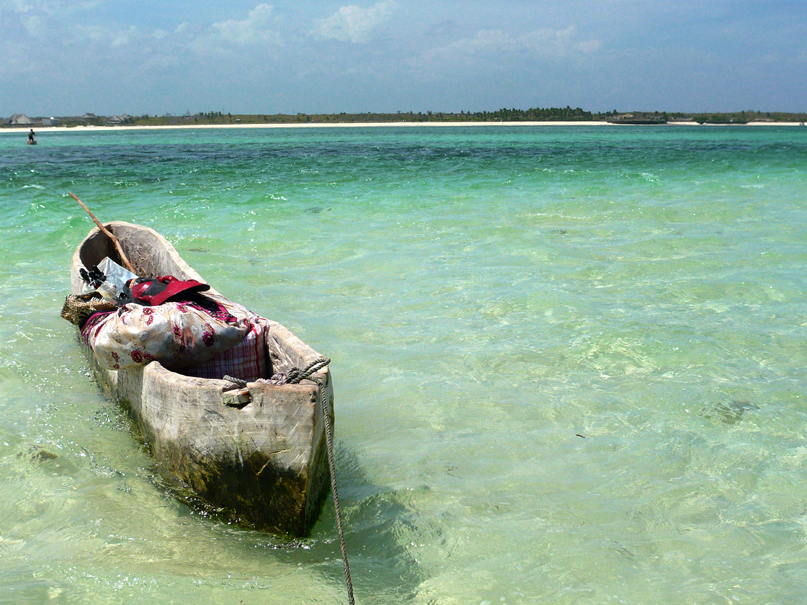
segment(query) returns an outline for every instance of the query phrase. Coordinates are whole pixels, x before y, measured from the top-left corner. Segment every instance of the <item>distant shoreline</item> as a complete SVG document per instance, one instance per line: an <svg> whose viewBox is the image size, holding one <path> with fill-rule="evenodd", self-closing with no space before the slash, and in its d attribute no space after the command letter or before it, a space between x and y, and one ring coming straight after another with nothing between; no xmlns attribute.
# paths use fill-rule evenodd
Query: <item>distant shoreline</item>
<svg viewBox="0 0 807 605"><path fill-rule="evenodd" d="M181 130L198 129L255 129L346 128L414 128L455 127L529 127L564 126L635 127L644 125L624 124L616 124L604 121L537 121L531 122L523 121L501 122L481 121L479 122L399 122L333 123L263 124L256 123L151 125L145 126L96 126L92 125L67 127L63 126L54 126L34 128L35 133L64 132L91 132L164 130L177 129ZM745 124L702 124L692 121L682 121L663 124L651 125L652 128L674 127L678 126L695 127L699 126L710 127L726 127L749 126L759 127L782 126L802 126L801 122L749 122ZM30 126L1 127L0 133L27 134Z"/></svg>

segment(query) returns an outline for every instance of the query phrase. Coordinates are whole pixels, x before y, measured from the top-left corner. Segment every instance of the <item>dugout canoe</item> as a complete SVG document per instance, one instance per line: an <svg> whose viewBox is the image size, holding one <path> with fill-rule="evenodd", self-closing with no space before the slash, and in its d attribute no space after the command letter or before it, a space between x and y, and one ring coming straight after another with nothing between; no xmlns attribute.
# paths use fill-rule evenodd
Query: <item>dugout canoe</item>
<svg viewBox="0 0 807 605"><path fill-rule="evenodd" d="M99 386L128 410L156 462L159 472L183 493L189 490L205 509L260 529L295 536L308 536L330 487L325 434L319 387L313 383L276 385L252 382L236 397L229 381L191 377L170 371L156 361L136 370L111 370L101 367L79 333L79 340L92 366ZM175 275L178 279L207 282L180 257L173 245L153 229L124 222L112 222L104 225L119 241L135 272L141 276ZM322 356L277 322L265 320L268 375L306 366ZM122 263L111 240L95 227L76 249L71 262L71 292L78 295L84 286L78 269L88 269L107 257ZM313 375L321 380L331 421L333 417L333 384L327 366Z"/></svg>

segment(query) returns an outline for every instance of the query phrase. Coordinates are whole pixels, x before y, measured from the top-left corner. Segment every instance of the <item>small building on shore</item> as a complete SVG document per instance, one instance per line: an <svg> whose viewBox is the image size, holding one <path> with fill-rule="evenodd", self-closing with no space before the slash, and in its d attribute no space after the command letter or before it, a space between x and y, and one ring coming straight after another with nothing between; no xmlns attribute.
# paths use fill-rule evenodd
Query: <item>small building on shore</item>
<svg viewBox="0 0 807 605"><path fill-rule="evenodd" d="M113 116L107 119L106 124L113 126L117 126L129 123L132 119L129 114L124 114L122 115Z"/></svg>
<svg viewBox="0 0 807 605"><path fill-rule="evenodd" d="M659 116L657 111L655 114L650 114L640 113L636 114L632 113L628 113L616 115L608 119L607 122L614 124L639 125L662 125L667 124L668 118L666 114L660 115Z"/></svg>
<svg viewBox="0 0 807 605"><path fill-rule="evenodd" d="M13 114L11 117L3 121L1 125L8 126L32 126L36 124L35 121L24 114Z"/></svg>

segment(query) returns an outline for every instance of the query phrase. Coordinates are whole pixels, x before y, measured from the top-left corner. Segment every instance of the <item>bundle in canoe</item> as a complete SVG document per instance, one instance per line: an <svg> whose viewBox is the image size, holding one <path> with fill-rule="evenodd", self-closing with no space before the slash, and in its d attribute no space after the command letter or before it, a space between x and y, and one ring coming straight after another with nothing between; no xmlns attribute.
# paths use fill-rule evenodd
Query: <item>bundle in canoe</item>
<svg viewBox="0 0 807 605"><path fill-rule="evenodd" d="M327 366L311 376L319 381L277 385L255 381L237 390L229 380L188 376L182 370L172 371L156 360L141 367L113 370L100 363L85 340L79 336L100 386L129 410L163 475L186 486L211 507L254 527L297 536L308 535L330 487L324 424L319 398L324 396L331 420L333 416L333 387ZM104 226L116 237L135 272L142 276L172 275L181 280L204 281L179 255L173 246L153 229L124 222L110 222ZM309 365L322 357L279 323L259 317L266 362L266 378ZM71 265L71 293L80 294L85 286L81 273L106 258L122 262L111 239L97 228L92 230L75 252Z"/></svg>

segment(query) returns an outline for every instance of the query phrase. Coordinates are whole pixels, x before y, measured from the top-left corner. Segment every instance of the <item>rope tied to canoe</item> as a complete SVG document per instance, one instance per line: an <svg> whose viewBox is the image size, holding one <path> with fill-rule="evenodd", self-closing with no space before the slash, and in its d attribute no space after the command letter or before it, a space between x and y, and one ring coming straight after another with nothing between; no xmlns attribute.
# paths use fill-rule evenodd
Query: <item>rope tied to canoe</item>
<svg viewBox="0 0 807 605"><path fill-rule="evenodd" d="M247 388L247 381L228 375L224 375L222 380L225 380L236 385L239 388Z"/></svg>
<svg viewBox="0 0 807 605"><path fill-rule="evenodd" d="M336 480L333 446L333 435L325 381L321 378L313 376L316 372L328 366L332 360L328 358L322 357L311 362L303 369L293 367L285 376L279 377L278 384L298 384L303 380L308 380L317 384L318 388L320 406L323 417L326 440L326 446L331 486L334 502L334 508L349 602L350 605L355 605L352 583L342 522L341 510ZM247 386L246 381L229 376L225 376L222 378L242 388Z"/></svg>
<svg viewBox="0 0 807 605"><path fill-rule="evenodd" d="M333 434L325 384L321 377L311 377L314 373L330 364L330 359L323 357L312 362L303 369L294 368L288 372L288 382L294 384L306 379L316 383L318 387L320 405L324 422L329 469L335 514L345 577L350 605L355 605L352 581L349 566L341 515L341 510L337 488L333 447Z"/></svg>
<svg viewBox="0 0 807 605"><path fill-rule="evenodd" d="M302 380L307 379L316 372L330 364L331 359L323 357L311 362L302 370L295 367L288 372L286 382L289 384L299 384Z"/></svg>

